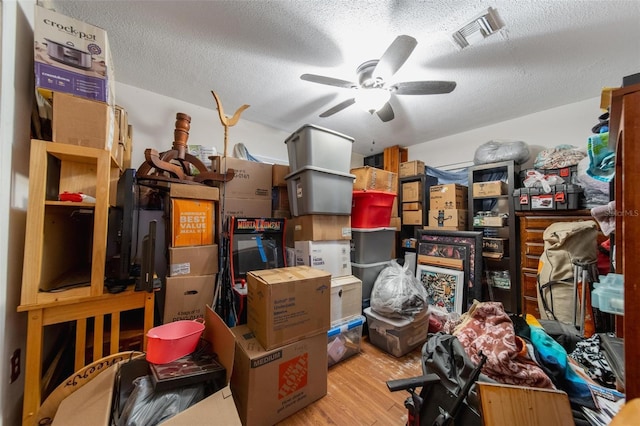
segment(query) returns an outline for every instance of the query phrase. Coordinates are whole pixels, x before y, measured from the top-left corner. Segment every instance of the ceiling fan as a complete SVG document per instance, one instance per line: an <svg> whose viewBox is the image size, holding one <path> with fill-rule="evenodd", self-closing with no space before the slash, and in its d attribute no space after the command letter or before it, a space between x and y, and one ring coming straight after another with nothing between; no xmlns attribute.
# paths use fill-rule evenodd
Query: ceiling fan
<svg viewBox="0 0 640 426"><path fill-rule="evenodd" d="M306 81L349 89L357 89L356 96L339 103L321 114L320 117L328 117L356 103L362 103L371 114L375 112L383 122L388 122L395 117L394 112L389 102L391 95L425 95L450 93L456 86L456 82L450 81L418 81L389 83L389 81L410 56L417 44L416 38L406 35L399 35L391 44L379 60L370 60L363 63L356 69L357 83L314 74L303 74L300 78Z"/></svg>

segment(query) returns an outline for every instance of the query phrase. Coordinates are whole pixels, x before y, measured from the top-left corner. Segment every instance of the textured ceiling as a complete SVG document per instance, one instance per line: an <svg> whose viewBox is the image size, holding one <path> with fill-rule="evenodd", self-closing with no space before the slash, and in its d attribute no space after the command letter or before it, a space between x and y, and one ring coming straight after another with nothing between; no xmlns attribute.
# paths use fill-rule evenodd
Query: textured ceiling
<svg viewBox="0 0 640 426"><path fill-rule="evenodd" d="M291 133L307 122L355 137L354 151L366 155L396 144L408 146L559 106L598 96L602 87L620 85L623 76L640 72L640 1L554 0L426 0L366 1L350 0L246 1L90 1L58 0L38 2L44 6L108 30L117 81L215 110L211 89L218 93L226 110L233 111L243 104L251 105L241 117ZM318 114L352 96L350 90L301 81L300 74L313 73L355 82L355 70L363 61L378 59L399 34L411 35L419 44L392 81L451 80L458 84L451 94L391 97L396 119L386 123L354 105L330 117L321 119ZM490 7L496 8L505 27L494 35L461 51L453 42L450 34Z"/></svg>

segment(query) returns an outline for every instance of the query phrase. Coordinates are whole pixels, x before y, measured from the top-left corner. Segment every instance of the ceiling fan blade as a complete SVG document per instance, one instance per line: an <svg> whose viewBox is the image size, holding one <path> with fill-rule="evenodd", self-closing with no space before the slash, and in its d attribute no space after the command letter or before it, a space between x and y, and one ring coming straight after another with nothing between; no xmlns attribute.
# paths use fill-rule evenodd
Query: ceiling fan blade
<svg viewBox="0 0 640 426"><path fill-rule="evenodd" d="M456 82L450 81L415 81L413 82L403 82L397 83L391 86L392 93L399 95L418 95L441 94L450 93L456 88Z"/></svg>
<svg viewBox="0 0 640 426"><path fill-rule="evenodd" d="M395 117L393 110L389 102L387 102L383 107L376 112L376 113L383 122L387 122L391 120Z"/></svg>
<svg viewBox="0 0 640 426"><path fill-rule="evenodd" d="M350 98L338 104L326 111L321 114L320 113L320 117L324 118L332 115L350 106L355 103L355 98Z"/></svg>
<svg viewBox="0 0 640 426"><path fill-rule="evenodd" d="M389 80L401 67L412 53L417 44L416 39L407 35L400 35L394 40L381 57L371 77L385 81Z"/></svg>
<svg viewBox="0 0 640 426"><path fill-rule="evenodd" d="M357 87L356 83L334 78L312 74L304 74L299 77L303 80L321 84L339 87L348 89Z"/></svg>

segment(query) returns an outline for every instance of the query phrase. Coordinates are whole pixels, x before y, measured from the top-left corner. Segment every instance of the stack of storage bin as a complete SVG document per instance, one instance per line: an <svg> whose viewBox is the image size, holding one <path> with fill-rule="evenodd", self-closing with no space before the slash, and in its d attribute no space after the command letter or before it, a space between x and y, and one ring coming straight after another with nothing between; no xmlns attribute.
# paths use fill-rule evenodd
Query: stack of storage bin
<svg viewBox="0 0 640 426"><path fill-rule="evenodd" d="M314 125L304 125L290 136L286 141L291 172L286 177L291 217L287 224L294 249L296 265L305 265L331 273L331 329L328 333L328 363L331 365L359 352L362 329L365 319L361 314L362 284L360 279L352 275L350 251L352 193L355 176L349 173L353 138Z"/></svg>
<svg viewBox="0 0 640 426"><path fill-rule="evenodd" d="M356 177L353 190L352 223L351 257L353 274L363 282L362 299L362 310L366 309L370 304L371 291L379 273L386 267L394 256L395 251L396 229L389 226L391 219L394 199L396 199L397 173L366 166L350 170Z"/></svg>

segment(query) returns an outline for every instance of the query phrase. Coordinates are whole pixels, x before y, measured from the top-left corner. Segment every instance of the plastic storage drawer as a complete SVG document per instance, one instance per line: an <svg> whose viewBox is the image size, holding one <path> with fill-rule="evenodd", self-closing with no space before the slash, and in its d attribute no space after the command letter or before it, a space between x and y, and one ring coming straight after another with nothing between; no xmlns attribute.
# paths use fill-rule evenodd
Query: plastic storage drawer
<svg viewBox="0 0 640 426"><path fill-rule="evenodd" d="M355 139L331 130L312 125L307 124L297 130L285 140L287 147L290 169L296 171L305 167L310 166L318 167L332 170L342 173L349 173L350 169L352 146Z"/></svg>
<svg viewBox="0 0 640 426"><path fill-rule="evenodd" d="M329 367L360 352L361 342L363 331L363 326L366 321L365 317L360 315L345 319L332 327L327 333L328 339L328 343L327 347L328 353L328 365Z"/></svg>
<svg viewBox="0 0 640 426"><path fill-rule="evenodd" d="M318 214L351 215L353 184L356 175L335 172L331 170L311 166L307 166L286 176L291 213L294 216Z"/></svg>
<svg viewBox="0 0 640 426"><path fill-rule="evenodd" d="M394 249L396 228L384 227L379 228L352 228L351 253L351 261L360 264L376 263L390 260Z"/></svg>

